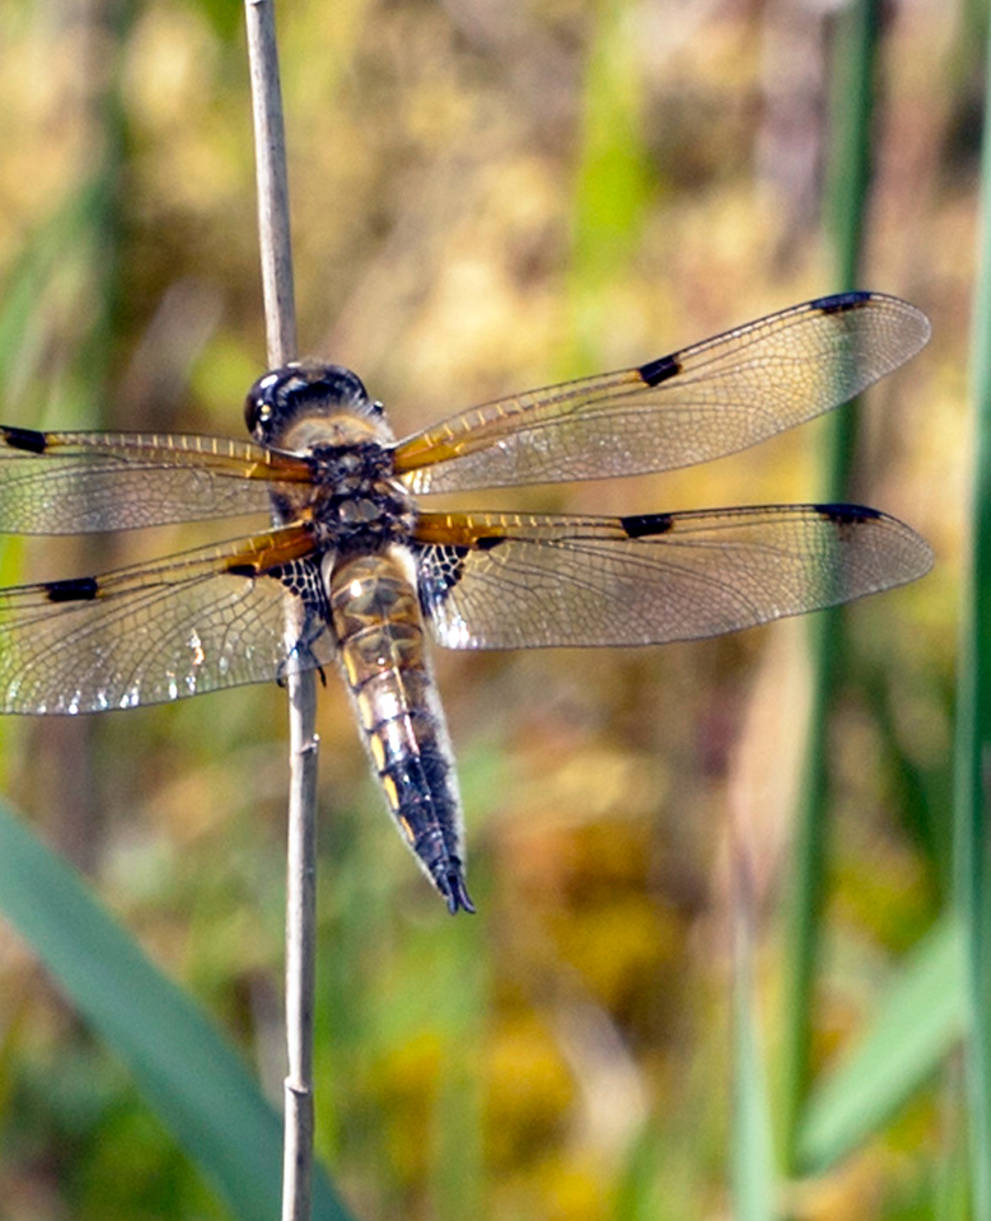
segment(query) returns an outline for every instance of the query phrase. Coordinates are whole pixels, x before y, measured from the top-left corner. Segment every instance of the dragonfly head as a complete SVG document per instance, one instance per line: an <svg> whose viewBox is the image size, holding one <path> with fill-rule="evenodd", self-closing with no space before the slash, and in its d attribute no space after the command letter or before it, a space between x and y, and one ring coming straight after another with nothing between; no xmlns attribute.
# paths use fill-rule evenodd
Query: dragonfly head
<svg viewBox="0 0 991 1221"><path fill-rule="evenodd" d="M372 440L386 442L393 438L385 422L381 404L371 399L358 376L344 367L312 361L297 361L267 373L257 380L249 391L245 403L246 424L254 440L267 446L296 451L304 451L316 445L347 445Z"/></svg>

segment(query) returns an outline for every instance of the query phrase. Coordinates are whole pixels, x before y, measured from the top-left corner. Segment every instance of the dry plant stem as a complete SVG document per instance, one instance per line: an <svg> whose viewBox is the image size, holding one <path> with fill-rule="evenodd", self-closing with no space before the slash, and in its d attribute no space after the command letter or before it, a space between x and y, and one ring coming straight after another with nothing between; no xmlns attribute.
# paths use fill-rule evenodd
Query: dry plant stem
<svg viewBox="0 0 991 1221"><path fill-rule="evenodd" d="M288 678L290 728L290 795L288 813L287 861L286 971L287 1076L284 1083L284 1147L282 1221L309 1221L314 1128L312 1070L313 1012L315 982L316 796L318 741L314 732L316 693L313 671Z"/></svg>
<svg viewBox="0 0 991 1221"><path fill-rule="evenodd" d="M287 1071L284 1087L284 1144L282 1221L306 1221L310 1218L313 1138L312 1052L315 957L316 801L317 741L314 730L316 693L314 673L288 676L290 728L290 794L288 810L286 964ZM272 0L246 0L245 7L253 105L262 275L269 367L280 366L296 355L296 341L285 146ZM298 640L300 627L291 611L287 621L287 640Z"/></svg>
<svg viewBox="0 0 991 1221"><path fill-rule="evenodd" d="M261 262L269 368L275 368L296 356L296 333L284 129L272 0L246 0L246 20L253 109Z"/></svg>

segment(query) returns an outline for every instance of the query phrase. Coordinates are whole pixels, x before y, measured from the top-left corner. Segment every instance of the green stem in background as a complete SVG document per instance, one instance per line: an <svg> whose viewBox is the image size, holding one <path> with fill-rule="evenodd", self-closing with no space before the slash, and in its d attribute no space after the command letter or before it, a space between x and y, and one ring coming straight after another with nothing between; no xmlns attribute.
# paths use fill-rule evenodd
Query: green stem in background
<svg viewBox="0 0 991 1221"><path fill-rule="evenodd" d="M811 707L796 822L786 929L784 1011L780 1063L780 1129L784 1172L791 1175L796 1169L796 1142L801 1113L809 1093L815 971L819 954L827 849L825 832L828 798L828 716L842 671L843 635L841 613L830 610L810 620ZM859 263L870 174L870 156L879 16L879 0L856 0L838 16L832 63L832 141L826 207L837 262L837 288L854 288ZM850 406L831 415L823 467L823 499L841 500L847 487L854 445L855 415Z"/></svg>
<svg viewBox="0 0 991 1221"><path fill-rule="evenodd" d="M637 246L649 202L648 153L645 148L640 113L643 101L641 73L629 3L602 4L588 51L582 94L581 142L573 196L570 294L574 317L575 345L561 376L574 376L576 371L600 364L599 348L603 323L610 310L609 288L622 283Z"/></svg>
<svg viewBox="0 0 991 1221"><path fill-rule="evenodd" d="M965 936L967 1004L967 1081L970 1122L973 1216L981 1221L991 1217L991 1013L991 830L988 826L988 793L991 753L991 135L986 118L983 137L978 279L975 294L972 342L972 386L974 418L970 564L963 591L958 681L958 700L955 754L955 883ZM991 30L985 62L985 98L991 81Z"/></svg>
<svg viewBox="0 0 991 1221"><path fill-rule="evenodd" d="M874 82L880 28L880 5L877 0L858 0L843 9L836 23L832 65L831 90L831 137L825 201L826 219L837 265L838 288L856 288L865 226L866 202L870 184L875 91Z"/></svg>
<svg viewBox="0 0 991 1221"><path fill-rule="evenodd" d="M756 999L758 913L747 853L735 828L731 836L731 872L733 891L733 1038L733 1130L731 1166L731 1190L735 1221L768 1221L776 1215L776 1183L770 1110L766 1076L767 1059L761 1042Z"/></svg>

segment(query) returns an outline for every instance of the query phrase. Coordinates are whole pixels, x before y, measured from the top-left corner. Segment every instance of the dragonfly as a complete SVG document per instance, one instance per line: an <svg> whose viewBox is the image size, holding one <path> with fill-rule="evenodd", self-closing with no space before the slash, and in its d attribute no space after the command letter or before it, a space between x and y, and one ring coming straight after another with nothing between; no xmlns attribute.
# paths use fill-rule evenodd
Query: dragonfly
<svg viewBox="0 0 991 1221"><path fill-rule="evenodd" d="M244 408L251 441L198 435L50 431L0 426L0 534L51 535L128 530L182 522L268 514L254 534L119 569L0 590L0 713L71 715L155 704L337 664L343 675L372 765L394 822L451 913L475 910L466 885L461 805L449 736L433 678L428 642L459 650L645 645L707 637L842 603L919 578L932 564L931 548L911 527L877 510L854 504L784 504L603 516L431 510L420 505L431 494L633 475L687 466L744 449L843 403L920 351L931 333L925 314L898 298L876 292L851 292L807 301L646 363L474 406L398 441L359 377L341 366L305 359L266 373L250 388Z"/></svg>

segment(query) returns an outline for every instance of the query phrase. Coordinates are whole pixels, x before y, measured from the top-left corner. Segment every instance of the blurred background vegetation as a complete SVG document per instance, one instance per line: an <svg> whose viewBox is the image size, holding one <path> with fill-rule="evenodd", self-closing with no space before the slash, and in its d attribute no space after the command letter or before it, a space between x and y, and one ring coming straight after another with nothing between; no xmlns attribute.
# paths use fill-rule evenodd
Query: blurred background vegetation
<svg viewBox="0 0 991 1221"><path fill-rule="evenodd" d="M796 620L713 641L655 649L437 657L438 677L459 759L477 917L450 920L387 823L339 683L321 693L321 840L317 1135L319 1153L357 1217L669 1218L741 1216L763 1076L773 1105L793 983L786 908L811 685L807 625ZM837 7L796 0L440 0L307 0L278 11L302 349L356 368L402 433L491 396L644 360L787 304L848 286L824 221ZM242 433L242 395L264 364L247 74L240 5L232 0L5 0L0 11L0 359L5 423ZM953 687L968 472L967 347L975 254L985 6L917 0L882 6L860 286L899 293L930 313L931 347L870 394L860 421L849 496L906 518L934 544L938 564L926 580L846 611L833 710L816 728L828 775L815 983L808 1006L811 1074L829 1073L880 1012L901 965L948 905ZM280 1099L285 696L273 687L213 695L171 707L71 722L0 722L2 788L42 837L77 865L158 965L199 1000L247 1055L272 1100ZM145 1102L114 1055L73 1013L22 940L0 928L0 1215L18 1219L230 1216ZM776 1205L802 1219L966 1217L958 1060L953 1052L843 1159L784 1159L793 1174ZM515 505L609 513L817 498L828 433L817 423L730 459L675 474L515 495ZM87 570L98 544L7 544L0 557L2 583ZM181 548L192 533L164 530L101 547L100 565ZM921 994L920 1017L941 997Z"/></svg>

